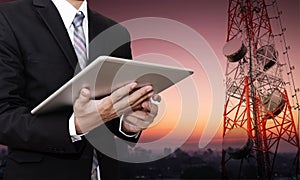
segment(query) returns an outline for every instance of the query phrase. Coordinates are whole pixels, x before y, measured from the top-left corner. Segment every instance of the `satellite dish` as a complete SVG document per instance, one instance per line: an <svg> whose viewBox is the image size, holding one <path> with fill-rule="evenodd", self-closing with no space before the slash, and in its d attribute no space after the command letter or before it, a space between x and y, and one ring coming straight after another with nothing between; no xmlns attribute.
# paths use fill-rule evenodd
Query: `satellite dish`
<svg viewBox="0 0 300 180"><path fill-rule="evenodd" d="M243 43L241 39L237 38L229 41L224 45L223 50L223 55L227 57L228 61L232 62L236 62L242 59L246 55L247 51L247 49Z"/></svg>
<svg viewBox="0 0 300 180"><path fill-rule="evenodd" d="M256 57L259 63L262 63L263 67L263 70L266 71L272 67L277 62L278 54L278 53L275 48L271 45L266 45L261 47L256 51L257 55Z"/></svg>
<svg viewBox="0 0 300 180"><path fill-rule="evenodd" d="M285 106L285 102L286 102L284 98L283 99L283 95L279 90L275 89L272 93L263 100L265 107L263 111L264 111L265 117L268 117L268 119L272 118L272 116L276 116L280 114L284 108Z"/></svg>
<svg viewBox="0 0 300 180"><path fill-rule="evenodd" d="M241 159L247 157L250 153L251 150L253 146L253 142L244 128L238 127L228 131L223 138L223 150L225 150L225 152L229 154L229 156L233 159Z"/></svg>

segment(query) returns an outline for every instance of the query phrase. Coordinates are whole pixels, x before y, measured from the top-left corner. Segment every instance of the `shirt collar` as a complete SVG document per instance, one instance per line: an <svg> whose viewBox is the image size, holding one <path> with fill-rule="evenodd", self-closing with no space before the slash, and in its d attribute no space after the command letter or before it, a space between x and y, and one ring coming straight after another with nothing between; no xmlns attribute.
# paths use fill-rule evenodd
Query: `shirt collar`
<svg viewBox="0 0 300 180"><path fill-rule="evenodd" d="M58 10L66 28L67 30L72 24L72 22L75 17L75 16L78 11L82 11L85 17L84 20L88 21L87 20L87 2L88 1L84 0L82 4L78 10L66 0L52 0L52 1Z"/></svg>

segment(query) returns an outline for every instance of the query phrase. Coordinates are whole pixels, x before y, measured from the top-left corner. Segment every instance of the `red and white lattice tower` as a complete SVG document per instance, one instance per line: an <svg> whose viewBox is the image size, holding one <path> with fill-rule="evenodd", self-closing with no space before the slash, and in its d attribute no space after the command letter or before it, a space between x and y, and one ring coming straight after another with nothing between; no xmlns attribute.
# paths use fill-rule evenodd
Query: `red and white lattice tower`
<svg viewBox="0 0 300 180"><path fill-rule="evenodd" d="M290 48L286 44L284 33L285 29L282 25L280 18L282 13L278 11L277 1L273 0L229 0L227 39L223 51L224 55L227 57L226 80L226 102L224 108L222 170L224 178L242 178L247 176L243 172L243 165L253 162L257 179L271 179L276 177L276 159L279 152L288 150L295 154L294 162L286 166L292 171L291 176L296 177L298 172L299 160L299 141L297 120L295 118L299 109L297 94L300 90L295 88L293 76L294 67L290 65L288 52ZM234 170L237 174L235 175L228 173L228 167L235 165L230 165L231 161L239 162L239 169ZM247 137L243 144L238 139L235 143L235 139L241 138L244 130ZM248 165L247 168L252 167Z"/></svg>

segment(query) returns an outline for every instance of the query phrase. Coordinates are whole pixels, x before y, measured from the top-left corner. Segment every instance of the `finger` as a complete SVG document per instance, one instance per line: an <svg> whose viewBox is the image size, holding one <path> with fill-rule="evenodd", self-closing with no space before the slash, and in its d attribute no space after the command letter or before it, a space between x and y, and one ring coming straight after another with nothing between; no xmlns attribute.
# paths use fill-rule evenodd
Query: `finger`
<svg viewBox="0 0 300 180"><path fill-rule="evenodd" d="M133 111L142 110L143 108L142 109L142 104L138 104L138 105L131 107L132 112Z"/></svg>
<svg viewBox="0 0 300 180"><path fill-rule="evenodd" d="M156 116L158 113L158 107L157 103L152 103L151 99L147 101L145 101L141 104L142 108L142 110L149 113L149 116L153 117L157 117Z"/></svg>
<svg viewBox="0 0 300 180"><path fill-rule="evenodd" d="M147 112L150 112L151 110L151 105L149 104L151 104L150 100L148 100L144 101L141 105L143 110Z"/></svg>
<svg viewBox="0 0 300 180"><path fill-rule="evenodd" d="M161 101L161 97L157 94L156 94L152 96L147 100L145 101L140 105L142 106L143 110L150 112L151 110L151 104L158 105L159 105L160 101Z"/></svg>
<svg viewBox="0 0 300 180"><path fill-rule="evenodd" d="M77 100L77 102L81 104L85 104L89 102L90 100L91 94L89 89L85 88L81 89L79 96Z"/></svg>
<svg viewBox="0 0 300 180"><path fill-rule="evenodd" d="M142 103L148 101L149 101L149 97L150 97L155 93L153 91L149 92L148 94L146 94L142 97L134 102L131 101L130 105L132 106L130 107L134 107L132 108L139 106L137 107L142 107Z"/></svg>
<svg viewBox="0 0 300 180"><path fill-rule="evenodd" d="M123 125L126 129L128 132L138 133L139 132L143 130L143 129L140 128L134 125L124 121L123 124Z"/></svg>
<svg viewBox="0 0 300 180"><path fill-rule="evenodd" d="M141 111L136 111L128 115L127 115L129 118L130 120L130 116L132 118L137 120L135 121L130 121L133 123L137 123L138 125L139 121L141 123L151 124L154 120L154 117L150 113L140 110Z"/></svg>
<svg viewBox="0 0 300 180"><path fill-rule="evenodd" d="M147 94L145 95L133 103L133 104L129 102L126 104L128 104L123 110L124 112L133 111L139 110L143 110L142 103L148 99L149 99L149 95ZM152 92L149 93L150 95L154 93Z"/></svg>
<svg viewBox="0 0 300 180"><path fill-rule="evenodd" d="M153 100L154 101L161 102L161 96L157 94L156 94L151 97Z"/></svg>
<svg viewBox="0 0 300 180"><path fill-rule="evenodd" d="M133 113L127 116L124 121L125 122L133 126L140 128L142 131L142 129L146 129L153 121L153 118L149 118L149 116L145 113L141 111L140 113Z"/></svg>
<svg viewBox="0 0 300 180"><path fill-rule="evenodd" d="M149 103L150 109L149 116L153 117L153 118L157 116L158 112L158 105L157 104Z"/></svg>
<svg viewBox="0 0 300 180"><path fill-rule="evenodd" d="M140 119L142 121L147 118L147 113L143 111L138 110L138 111L133 112L129 114L127 114L127 117L132 117L136 119Z"/></svg>
<svg viewBox="0 0 300 180"><path fill-rule="evenodd" d="M144 87L139 89L134 92L130 95L123 98L117 102L114 103L114 108L116 109L120 112L125 112L131 109L136 109L136 107L140 106L141 103L148 98L153 95L152 86L146 86Z"/></svg>
<svg viewBox="0 0 300 180"><path fill-rule="evenodd" d="M129 97L129 103L133 108L136 104L137 105L141 103L145 100L150 97L154 94L153 91L153 87L151 86L145 86L136 91L132 93Z"/></svg>
<svg viewBox="0 0 300 180"><path fill-rule="evenodd" d="M112 101L115 102L116 102L124 97L124 96L129 95L130 92L136 88L137 84L136 82L132 82L134 83L130 83L114 91L111 95Z"/></svg>

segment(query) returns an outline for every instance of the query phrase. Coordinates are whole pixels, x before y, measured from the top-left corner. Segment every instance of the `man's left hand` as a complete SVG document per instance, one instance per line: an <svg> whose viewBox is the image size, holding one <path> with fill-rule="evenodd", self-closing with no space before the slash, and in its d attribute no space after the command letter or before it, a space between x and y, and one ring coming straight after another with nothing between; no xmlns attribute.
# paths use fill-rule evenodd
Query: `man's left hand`
<svg viewBox="0 0 300 180"><path fill-rule="evenodd" d="M142 103L141 103L140 107L135 107L137 108L132 109L133 111L128 113L124 115L123 124L123 130L130 133L137 133L149 127L149 126L154 120L157 115L158 111L158 107L157 104L152 103L150 99L150 98L148 99ZM161 98L160 97L159 95L155 95L151 97L153 101L159 102Z"/></svg>

